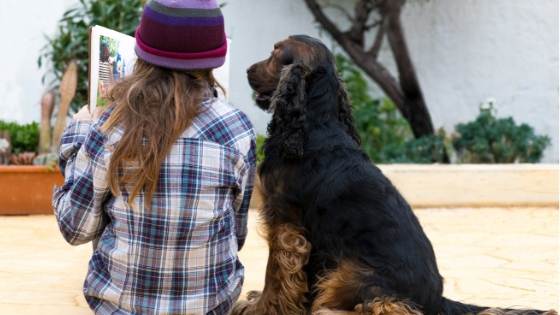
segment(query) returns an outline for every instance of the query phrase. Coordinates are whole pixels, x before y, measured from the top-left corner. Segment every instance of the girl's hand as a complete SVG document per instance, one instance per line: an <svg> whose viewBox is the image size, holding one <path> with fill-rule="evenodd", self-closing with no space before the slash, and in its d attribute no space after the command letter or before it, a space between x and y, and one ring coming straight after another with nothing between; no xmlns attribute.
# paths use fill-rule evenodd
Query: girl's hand
<svg viewBox="0 0 560 315"><path fill-rule="evenodd" d="M93 121L94 118L92 114L90 113L88 105L84 105L77 113L73 115L74 120L79 121Z"/></svg>

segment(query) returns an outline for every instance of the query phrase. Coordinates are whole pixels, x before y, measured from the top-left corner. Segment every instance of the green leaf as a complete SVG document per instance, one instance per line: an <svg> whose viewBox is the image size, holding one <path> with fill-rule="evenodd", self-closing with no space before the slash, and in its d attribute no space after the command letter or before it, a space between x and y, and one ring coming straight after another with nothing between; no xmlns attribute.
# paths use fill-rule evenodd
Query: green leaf
<svg viewBox="0 0 560 315"><path fill-rule="evenodd" d="M24 152L36 152L39 142L39 126L37 123L25 124L21 125L14 122L6 122L0 120L0 131L7 131L10 135L12 147L12 151L16 154Z"/></svg>
<svg viewBox="0 0 560 315"><path fill-rule="evenodd" d="M492 104L481 104L479 115L474 121L462 124L458 124L455 129L457 135L453 140L453 145L458 155L460 162L467 163L524 163L528 162L533 163L540 161L544 151L549 144L548 137L536 135L532 127L526 124L517 125L512 117L502 118L496 118L497 111Z"/></svg>

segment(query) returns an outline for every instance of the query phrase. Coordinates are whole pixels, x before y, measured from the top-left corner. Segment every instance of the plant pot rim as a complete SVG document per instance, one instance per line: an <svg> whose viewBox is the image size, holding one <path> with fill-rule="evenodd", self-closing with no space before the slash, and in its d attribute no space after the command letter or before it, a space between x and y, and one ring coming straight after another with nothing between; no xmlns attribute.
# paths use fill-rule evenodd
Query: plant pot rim
<svg viewBox="0 0 560 315"><path fill-rule="evenodd" d="M0 168L0 173L48 173L57 172L59 168L54 168L46 166L40 165L1 165Z"/></svg>

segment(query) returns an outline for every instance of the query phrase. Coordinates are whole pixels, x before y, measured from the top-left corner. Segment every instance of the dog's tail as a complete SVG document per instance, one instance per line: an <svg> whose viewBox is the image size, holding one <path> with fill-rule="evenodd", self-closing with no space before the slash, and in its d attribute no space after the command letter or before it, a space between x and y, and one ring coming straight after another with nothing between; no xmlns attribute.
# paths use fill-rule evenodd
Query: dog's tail
<svg viewBox="0 0 560 315"><path fill-rule="evenodd" d="M473 305L469 304L465 304L445 298L443 298L442 308L440 313L444 315L512 315L558 315L556 311L552 310L548 311L534 310L520 310L508 309L492 308Z"/></svg>
<svg viewBox="0 0 560 315"><path fill-rule="evenodd" d="M462 303L445 298L443 300L441 310L441 314L450 315L456 315L477 314L488 309L488 307L484 307Z"/></svg>

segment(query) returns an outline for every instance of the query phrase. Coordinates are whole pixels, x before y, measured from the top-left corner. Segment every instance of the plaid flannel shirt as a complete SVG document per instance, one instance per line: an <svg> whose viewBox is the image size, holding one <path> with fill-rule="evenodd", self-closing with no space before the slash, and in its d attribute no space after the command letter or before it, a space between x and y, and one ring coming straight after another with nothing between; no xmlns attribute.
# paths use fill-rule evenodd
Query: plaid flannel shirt
<svg viewBox="0 0 560 315"><path fill-rule="evenodd" d="M202 111L194 120L192 124L175 143L162 165L158 185L151 202L152 210L144 209L144 192L134 199L132 208L126 203L132 187L124 185L116 196L112 195L108 186L107 172L112 150L125 131L117 128L108 134L101 133L100 127L110 114L109 110L97 123L72 121L62 136L60 151L60 166L65 178L64 186L54 189L53 204L58 224L63 236L70 244L77 245L99 239L89 264L89 269L84 285L84 293L91 308L98 314L227 314L239 296L242 286L244 270L236 254L243 245L247 232L247 218L255 171L255 136L250 122L244 114L215 97L201 104Z"/></svg>

